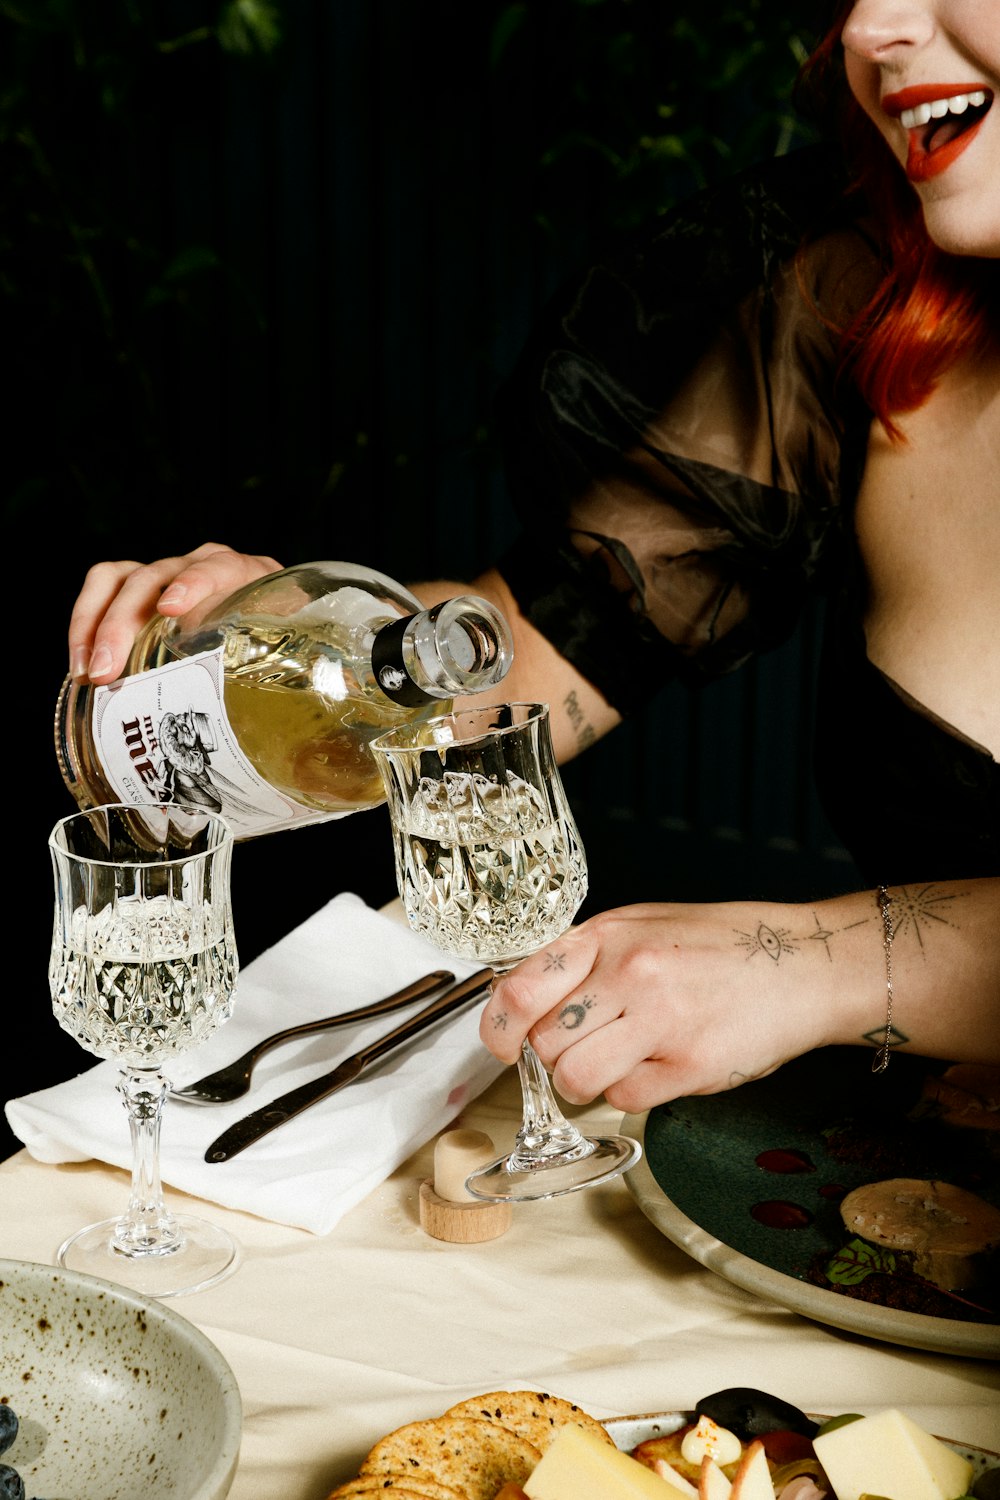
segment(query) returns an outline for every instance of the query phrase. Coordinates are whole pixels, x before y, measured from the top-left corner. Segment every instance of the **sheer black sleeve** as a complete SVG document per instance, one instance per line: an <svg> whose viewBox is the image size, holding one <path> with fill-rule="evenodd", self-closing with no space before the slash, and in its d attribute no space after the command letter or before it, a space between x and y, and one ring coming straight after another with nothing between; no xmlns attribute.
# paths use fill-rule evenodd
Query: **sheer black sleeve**
<svg viewBox="0 0 1000 1500"><path fill-rule="evenodd" d="M821 147L772 162L673 212L623 253L596 264L554 301L500 395L498 409L510 490L524 530L499 565L527 618L619 709L627 714L674 674L699 679L725 672L788 635L856 484L869 417L837 384L835 325L869 290L877 261L870 241L845 211L834 159Z"/></svg>

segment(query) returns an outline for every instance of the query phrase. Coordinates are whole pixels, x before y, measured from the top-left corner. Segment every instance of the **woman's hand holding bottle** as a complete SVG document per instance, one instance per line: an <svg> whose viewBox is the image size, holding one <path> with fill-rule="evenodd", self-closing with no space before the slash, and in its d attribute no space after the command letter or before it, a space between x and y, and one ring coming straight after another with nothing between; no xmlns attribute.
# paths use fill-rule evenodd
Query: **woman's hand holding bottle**
<svg viewBox="0 0 1000 1500"><path fill-rule="evenodd" d="M69 630L70 674L75 681L111 682L122 674L136 635L156 613L178 617L214 594L227 594L283 566L270 556L240 553L225 545L208 542L183 555L169 557L145 564L133 560L103 561L90 568L71 614Z"/></svg>

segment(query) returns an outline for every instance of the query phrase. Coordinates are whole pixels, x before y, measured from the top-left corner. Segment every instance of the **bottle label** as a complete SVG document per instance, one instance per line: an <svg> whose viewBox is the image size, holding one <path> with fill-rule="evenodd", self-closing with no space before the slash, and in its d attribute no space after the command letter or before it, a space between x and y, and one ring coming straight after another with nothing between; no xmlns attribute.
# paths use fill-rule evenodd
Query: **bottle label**
<svg viewBox="0 0 1000 1500"><path fill-rule="evenodd" d="M95 747L105 774L122 802L172 801L202 804L226 818L237 838L271 831L295 823L326 821L341 814L322 813L296 803L263 780L241 750L226 714L223 696L222 647L133 675L105 687L94 687L92 725Z"/></svg>

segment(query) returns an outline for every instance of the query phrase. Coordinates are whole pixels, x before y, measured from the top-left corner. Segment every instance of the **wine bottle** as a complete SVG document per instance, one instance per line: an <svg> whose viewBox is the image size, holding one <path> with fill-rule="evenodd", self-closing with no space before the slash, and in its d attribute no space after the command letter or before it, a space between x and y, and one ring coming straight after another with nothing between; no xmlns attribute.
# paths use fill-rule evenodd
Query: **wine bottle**
<svg viewBox="0 0 1000 1500"><path fill-rule="evenodd" d="M427 609L407 589L386 576L350 563L324 561L297 565L272 573L221 599L217 596L178 620L156 616L138 636L121 679L105 687L65 680L54 716L56 751L62 777L82 809L104 802L195 801L223 813L239 839L340 816L384 802L382 781L368 747L370 740L399 724L448 711L455 696L486 690L502 680L512 662L512 635L501 613L488 600L464 594Z"/></svg>

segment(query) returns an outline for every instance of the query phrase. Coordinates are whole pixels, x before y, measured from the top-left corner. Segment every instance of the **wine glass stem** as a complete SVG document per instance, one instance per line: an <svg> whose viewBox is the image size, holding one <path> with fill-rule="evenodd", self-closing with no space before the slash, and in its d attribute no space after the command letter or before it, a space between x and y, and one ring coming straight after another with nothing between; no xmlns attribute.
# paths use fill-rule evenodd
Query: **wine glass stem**
<svg viewBox="0 0 1000 1500"><path fill-rule="evenodd" d="M525 1040L517 1063L522 1095L523 1121L517 1136L518 1149L534 1156L556 1154L578 1147L584 1142L584 1138L574 1125L565 1119L554 1096L548 1076L531 1044Z"/></svg>
<svg viewBox="0 0 1000 1500"><path fill-rule="evenodd" d="M159 1170L159 1145L163 1106L169 1090L169 1082L156 1070L122 1069L117 1087L128 1112L132 1149L132 1172L130 1196L126 1211L116 1227L114 1238L116 1248L125 1254L168 1253L182 1243L180 1233L164 1202Z"/></svg>

